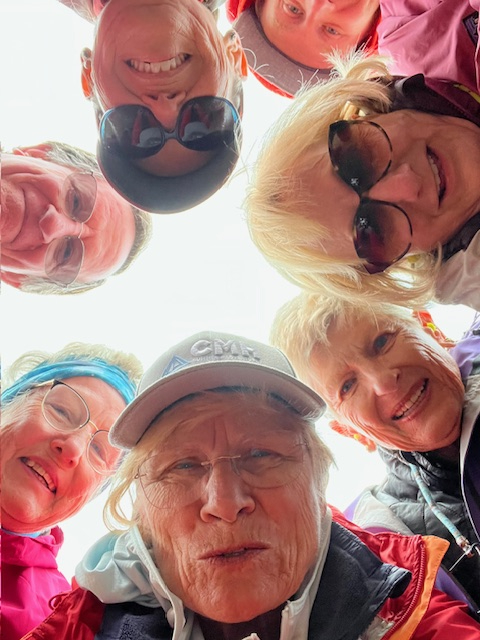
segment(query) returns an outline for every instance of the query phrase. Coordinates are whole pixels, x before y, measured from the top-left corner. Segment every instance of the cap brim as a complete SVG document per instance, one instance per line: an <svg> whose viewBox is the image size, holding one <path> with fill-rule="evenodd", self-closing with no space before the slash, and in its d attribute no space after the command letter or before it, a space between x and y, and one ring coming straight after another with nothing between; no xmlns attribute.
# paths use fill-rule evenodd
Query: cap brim
<svg viewBox="0 0 480 640"><path fill-rule="evenodd" d="M222 147L214 157L203 167L195 171L180 176L166 177L149 174L138 167L130 160L110 152L99 142L97 146L97 159L102 172L109 184L123 197L135 207L151 213L176 213L190 209L204 201L214 194L227 180L234 168L239 157L240 138L238 133L237 140L230 145Z"/></svg>
<svg viewBox="0 0 480 640"><path fill-rule="evenodd" d="M288 57L275 47L266 37L257 16L253 5L241 13L233 25L240 37L242 45L246 55L248 65L255 75L259 77L265 85L269 85L293 96L306 85L310 86L325 81L330 77L331 69L321 69L309 67L301 64Z"/></svg>
<svg viewBox="0 0 480 640"><path fill-rule="evenodd" d="M110 431L110 441L116 446L127 449L134 447L157 416L165 409L177 401L191 394L222 387L238 387L255 390L263 390L282 399L301 415L309 416L316 421L325 411L325 404L318 394L300 381L287 374L266 366L243 362L219 363L211 362L181 370L153 384L142 392L122 413Z"/></svg>

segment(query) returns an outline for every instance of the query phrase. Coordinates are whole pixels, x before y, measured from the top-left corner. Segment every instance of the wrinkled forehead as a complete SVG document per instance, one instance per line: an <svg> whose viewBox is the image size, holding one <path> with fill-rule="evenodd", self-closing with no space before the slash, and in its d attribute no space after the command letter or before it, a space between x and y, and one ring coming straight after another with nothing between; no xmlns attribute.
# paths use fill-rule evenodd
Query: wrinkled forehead
<svg viewBox="0 0 480 640"><path fill-rule="evenodd" d="M2 176L14 175L23 173L35 176L48 175L52 177L56 176L63 181L73 171L78 169L72 165L62 165L46 158L2 152Z"/></svg>
<svg viewBox="0 0 480 640"><path fill-rule="evenodd" d="M201 0L166 0L108 0L104 5L103 9L97 15L97 19L95 25L95 37L97 37L98 33L108 28L110 24L118 19L130 16L134 16L140 12L149 12L153 17L156 13L161 21L161 13L167 9L172 7L178 11L180 16L182 15L186 18L190 16L199 17L203 20L212 20L215 24L215 20L212 13ZM103 0L93 0L97 3Z"/></svg>
<svg viewBox="0 0 480 640"><path fill-rule="evenodd" d="M265 437L276 432L300 433L305 420L300 415L281 400L266 394L246 390L241 392L224 390L211 392L205 397L201 394L196 394L180 401L172 408L165 411L153 421L147 432L148 438L154 440L157 447L181 446L194 443L213 442L220 437L226 437L231 442L241 442L247 438L259 436Z"/></svg>

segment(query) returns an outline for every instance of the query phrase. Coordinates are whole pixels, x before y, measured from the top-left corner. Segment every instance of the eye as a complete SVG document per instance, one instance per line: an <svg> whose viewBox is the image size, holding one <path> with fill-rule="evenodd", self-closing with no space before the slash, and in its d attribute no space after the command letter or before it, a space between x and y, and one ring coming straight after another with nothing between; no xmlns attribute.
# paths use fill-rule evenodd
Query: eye
<svg viewBox="0 0 480 640"><path fill-rule="evenodd" d="M343 383L340 389L340 393L341 397L343 397L347 395L352 389L353 388L356 381L356 379L354 378L350 378Z"/></svg>
<svg viewBox="0 0 480 640"><path fill-rule="evenodd" d="M395 333L387 332L379 335L374 339L373 344L373 350L374 354L381 354L387 351L393 343L395 337Z"/></svg>
<svg viewBox="0 0 480 640"><path fill-rule="evenodd" d="M72 185L68 190L66 197L66 206L68 213L69 217L75 220L79 220L81 212L83 211L83 205L82 194Z"/></svg>
<svg viewBox="0 0 480 640"><path fill-rule="evenodd" d="M301 15L302 13L301 9L295 5L288 3L287 2L284 6L286 12L291 14L294 15Z"/></svg>
<svg viewBox="0 0 480 640"><path fill-rule="evenodd" d="M333 27L326 25L324 28L325 31L330 35L335 36L339 36L341 35L340 32L333 28Z"/></svg>
<svg viewBox="0 0 480 640"><path fill-rule="evenodd" d="M60 418L64 422L72 422L71 415L67 408L61 405L49 403L48 407L49 407L50 411L56 414L58 418Z"/></svg>

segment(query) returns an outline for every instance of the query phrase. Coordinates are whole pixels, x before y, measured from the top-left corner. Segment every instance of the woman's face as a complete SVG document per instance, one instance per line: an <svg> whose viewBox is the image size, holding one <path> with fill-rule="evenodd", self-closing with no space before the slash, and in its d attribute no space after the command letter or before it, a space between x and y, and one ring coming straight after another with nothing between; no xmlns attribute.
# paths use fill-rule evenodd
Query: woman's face
<svg viewBox="0 0 480 640"><path fill-rule="evenodd" d="M314 481L311 461L306 451L299 462L298 475L284 486L272 488L255 488L248 485L233 469L230 461L220 458L245 451L247 441L258 453L277 446L276 439L281 428L288 428L289 422L279 425L278 414L274 417L253 400L247 415L241 418L226 407L222 417L199 420L194 426L180 425L162 446L156 468L166 465L177 473L186 473L192 459L217 460L208 477L199 480L201 487L193 503L168 509L155 508L147 501L144 491L139 491L139 509L143 519L143 527L153 539L154 556L167 585L190 609L210 619L228 623L247 621L279 606L296 592L315 560L318 547L320 512L318 490ZM194 399L190 411L195 412Z"/></svg>
<svg viewBox="0 0 480 640"><path fill-rule="evenodd" d="M218 95L227 98L233 76L232 61L228 54L227 40L218 29L212 13L198 0L141 0L111 0L102 11L98 20L92 59L92 74L96 91L102 105L106 109L122 104L145 104L166 127L172 128L181 105L190 98L202 95Z"/></svg>
<svg viewBox="0 0 480 640"><path fill-rule="evenodd" d="M342 0L334 2L327 2L321 0L256 0L257 12L267 39L288 57L304 65L315 68L328 68L332 65L327 58L334 50L345 53L359 45L370 31L379 7L379 0Z"/></svg>
<svg viewBox="0 0 480 640"><path fill-rule="evenodd" d="M379 444L389 448L411 451L428 451L451 445L460 435L464 390L457 365L447 351L419 327L386 317L365 315L352 322L331 325L328 332L329 347L316 345L312 355L310 382L324 399L342 424L369 437Z"/></svg>
<svg viewBox="0 0 480 640"><path fill-rule="evenodd" d="M384 129L392 143L392 162L388 173L362 196L397 204L406 212L412 224L411 253L429 251L450 239L461 226L480 209L480 182L477 177L480 164L480 128L465 119L424 113L412 110L402 110L369 118ZM304 214L326 226L329 232L324 241L325 254L354 263L358 261L352 238L353 219L359 203L359 196L334 172L326 144L320 151L318 163L304 176L304 189L310 193L311 208Z"/></svg>
<svg viewBox="0 0 480 640"><path fill-rule="evenodd" d="M189 99L200 96L223 96L236 104L235 88L237 76L241 74L242 49L237 38L232 39L229 34L223 36L218 29L213 14L198 0L110 0L99 15L91 63L91 74L87 80L104 110L120 105L137 104L147 106L166 129L173 130L181 107ZM164 148L157 154L138 164L146 171L158 175L178 175L197 170L209 161L211 154L187 149L174 140L168 140Z"/></svg>
<svg viewBox="0 0 480 640"><path fill-rule="evenodd" d="M29 533L48 528L73 515L85 505L106 478L94 471L87 460L86 449L89 441L95 430L91 422L75 432L62 432L51 427L42 414L41 404L49 386L30 392L35 395L26 399L24 412L16 419L9 420L8 413L4 408L2 423L3 436L1 450L2 484L2 500L1 505L2 525L5 529L19 533ZM126 404L117 391L105 382L96 378L74 377L64 381L84 399L89 409L91 420L97 428L108 431Z"/></svg>

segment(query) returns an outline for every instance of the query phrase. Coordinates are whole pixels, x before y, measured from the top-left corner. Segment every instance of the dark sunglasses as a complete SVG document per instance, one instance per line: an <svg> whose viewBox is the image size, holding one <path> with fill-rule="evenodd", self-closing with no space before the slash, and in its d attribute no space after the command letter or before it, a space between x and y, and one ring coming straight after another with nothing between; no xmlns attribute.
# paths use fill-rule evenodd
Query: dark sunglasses
<svg viewBox="0 0 480 640"><path fill-rule="evenodd" d="M370 274L379 273L405 256L411 247L412 225L406 212L399 206L389 202L362 197L362 194L369 190L387 174L392 162L392 146L387 134L381 126L373 122L363 120L353 121L340 120L330 125L328 143L330 159L334 169L342 180L360 196L360 203L353 220L353 240L355 249L359 258L366 261L364 267Z"/></svg>
<svg viewBox="0 0 480 640"><path fill-rule="evenodd" d="M100 142L109 152L135 159L146 158L155 154L162 149L168 139L175 139L186 148L196 151L211 151L232 143L235 137L235 130L240 116L233 105L227 99L213 96L203 96L190 99L181 107L174 130L169 132L155 117L148 107L140 105L122 105L111 109L104 114L100 126Z"/></svg>

